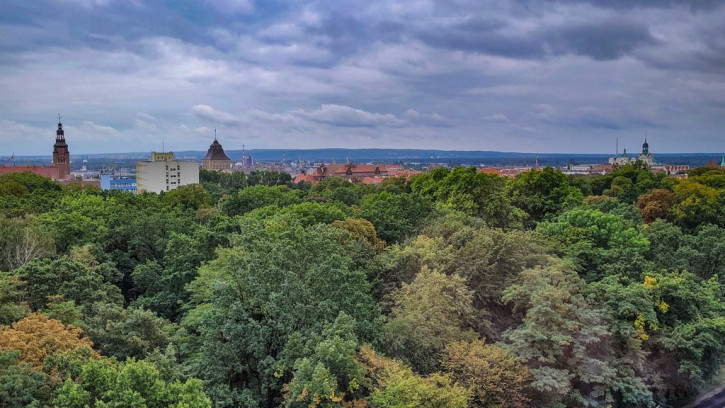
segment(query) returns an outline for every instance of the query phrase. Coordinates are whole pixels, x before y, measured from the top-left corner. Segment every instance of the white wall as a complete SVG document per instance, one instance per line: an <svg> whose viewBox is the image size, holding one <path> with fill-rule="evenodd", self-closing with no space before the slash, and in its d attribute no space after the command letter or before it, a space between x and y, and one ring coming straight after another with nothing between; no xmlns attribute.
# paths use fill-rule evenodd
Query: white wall
<svg viewBox="0 0 725 408"><path fill-rule="evenodd" d="M152 192L159 193L163 191L170 191L184 185L199 183L199 168L197 162L175 161L158 161L156 162L137 162L137 186L138 192Z"/></svg>

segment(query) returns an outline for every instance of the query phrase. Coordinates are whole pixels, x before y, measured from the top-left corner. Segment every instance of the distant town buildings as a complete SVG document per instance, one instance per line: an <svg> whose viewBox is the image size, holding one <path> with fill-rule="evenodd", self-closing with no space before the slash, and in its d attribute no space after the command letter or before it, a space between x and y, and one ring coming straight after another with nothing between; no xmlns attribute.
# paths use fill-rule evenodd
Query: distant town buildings
<svg viewBox="0 0 725 408"><path fill-rule="evenodd" d="M54 180L67 180L70 176L70 158L69 149L65 139L63 127L59 117L59 121L57 127L55 143L53 147L53 166L47 166L28 165L20 166L0 166L0 174L8 173L31 172L41 176L50 178Z"/></svg>
<svg viewBox="0 0 725 408"><path fill-rule="evenodd" d="M395 177L402 177L407 178L413 175L423 173L418 171L404 169L402 165L394 165L358 164L349 163L345 164L322 164L307 173L300 173L294 179L294 183L303 182L309 182L314 184L331 177L337 177L346 179L351 182L355 183L374 184L379 184L383 179Z"/></svg>
<svg viewBox="0 0 725 408"><path fill-rule="evenodd" d="M221 144L217 141L216 134L214 140L210 146L206 155L202 160L202 168L206 170L222 171L231 169L232 165L231 159L226 155Z"/></svg>
<svg viewBox="0 0 725 408"><path fill-rule="evenodd" d="M642 151L639 156L629 156L625 148L621 156L615 156L609 158L609 164L616 165L622 165L633 164L638 161L639 161L651 167L654 165L654 158L649 151L649 147L646 137L642 146Z"/></svg>
<svg viewBox="0 0 725 408"><path fill-rule="evenodd" d="M5 166L0 162L0 173L30 172L62 182L99 186L104 190L121 190L133 193L170 191L184 185L199 183L199 173L198 156L190 160L177 160L172 152L164 153L152 152L149 161L136 162L136 174L128 169L117 172L104 167L103 175L97 168L86 169L85 163L79 170L71 171L70 155L62 124L59 117L52 157L53 165L8 165L14 155L5 161ZM417 169L404 168L404 164L357 164L348 162L344 164L331 164L296 161L288 162L284 159L280 162L255 162L242 145L242 161L233 164L216 137L216 130L214 139L201 162L201 167L206 170L233 172L275 171L290 173L295 183L304 182L315 184L331 177L339 177L354 183L378 184L387 178L407 178L422 173L418 169L430 171L438 167L448 167L453 164L444 162L436 163L406 162L405 165ZM646 136L639 155L628 155L625 148L622 154L609 158L607 163L583 164L570 164L560 169L566 174L574 176L601 175L610 173L618 166L643 163L654 173L663 173L675 177L686 177L691 166L684 164L657 164L650 150ZM515 177L524 172L540 168L538 154L535 166L491 166L479 164L478 171L487 174L493 174L504 177ZM719 163L712 161L706 166L725 169L725 155Z"/></svg>
<svg viewBox="0 0 725 408"><path fill-rule="evenodd" d="M136 195L137 189L137 182L136 178L131 177L117 176L109 174L100 174L100 186L102 190L119 190L129 192Z"/></svg>
<svg viewBox="0 0 725 408"><path fill-rule="evenodd" d="M485 167L481 168L477 168L478 172L489 174L494 174L499 176L512 178L517 176L519 174L532 170L532 167L500 167L498 168L494 167Z"/></svg>
<svg viewBox="0 0 725 408"><path fill-rule="evenodd" d="M164 153L152 152L150 160L148 161L137 162L136 167L137 192L153 192L158 193L173 190L184 185L199 183L199 168L197 162L175 160L173 152Z"/></svg>

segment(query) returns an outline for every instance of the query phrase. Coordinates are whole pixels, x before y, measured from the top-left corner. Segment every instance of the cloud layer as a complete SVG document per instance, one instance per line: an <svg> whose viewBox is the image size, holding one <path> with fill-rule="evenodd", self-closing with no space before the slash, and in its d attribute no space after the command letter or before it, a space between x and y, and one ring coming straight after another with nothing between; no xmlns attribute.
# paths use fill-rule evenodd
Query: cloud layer
<svg viewBox="0 0 725 408"><path fill-rule="evenodd" d="M41 0L6 4L0 19L0 157L11 154L50 154L57 112L62 114L73 153L87 153L150 150L166 146L176 150L206 149L216 128L224 147L270 148L389 147L595 153L613 151L615 138L634 151L648 129L653 152L725 151L725 9L719 1L686 2L657 0L637 1L458 0L284 1L222 0L210 2L179 2L100 0Z"/></svg>

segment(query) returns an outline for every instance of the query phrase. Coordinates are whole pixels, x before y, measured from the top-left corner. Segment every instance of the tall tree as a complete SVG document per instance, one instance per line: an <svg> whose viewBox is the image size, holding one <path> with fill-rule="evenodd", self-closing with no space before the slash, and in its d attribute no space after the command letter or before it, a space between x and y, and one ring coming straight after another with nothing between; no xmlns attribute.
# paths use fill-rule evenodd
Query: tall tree
<svg viewBox="0 0 725 408"><path fill-rule="evenodd" d="M198 279L211 285L192 283L192 299L200 304L189 315L202 337L201 353L196 364L200 376L208 382L208 391L217 404L225 405L238 404L249 406L276 406L282 402L281 386L291 380L295 362L311 353L304 345L323 330L326 323L332 323L342 311L355 320L354 334L362 341L378 342L380 319L379 312L371 294L365 271L355 268L350 252L344 245L347 232L334 227L320 224L304 228L293 217L284 216L260 221L246 218L241 235L230 250L219 253L220 257L202 269Z"/></svg>
<svg viewBox="0 0 725 408"><path fill-rule="evenodd" d="M533 170L520 174L508 184L507 188L512 204L526 212L530 217L528 225L533 226L535 222L550 219L565 210L580 204L583 200L583 196L580 190L571 185L567 177L560 171L548 167L540 171Z"/></svg>
<svg viewBox="0 0 725 408"><path fill-rule="evenodd" d="M460 341L452 343L447 346L443 366L446 371L452 374L457 383L466 387L472 392L472 400L468 403L470 407L493 408L504 407L521 408L531 406L531 400L529 396L528 385L532 379L527 367L522 365L518 358L509 351L499 346L485 344L481 340L472 342Z"/></svg>
<svg viewBox="0 0 725 408"><path fill-rule="evenodd" d="M602 405L612 400L610 386L618 373L611 363L612 357L606 341L611 334L600 311L588 303L585 283L568 265L553 263L548 266L524 271L522 283L511 286L506 292L504 299L514 304L516 311L522 314L523 318L521 325L505 333L507 347L529 367L534 379L531 386L541 400L552 405L563 404L569 406L595 406Z"/></svg>
<svg viewBox="0 0 725 408"><path fill-rule="evenodd" d="M395 304L392 310L385 328L386 347L390 354L413 366L417 372L428 374L438 369L447 345L454 341L475 339L477 335L468 328L472 326L474 314L472 303L473 292L466 287L464 279L456 275L448 276L444 274L424 267L416 276L412 283L403 285L394 295Z"/></svg>

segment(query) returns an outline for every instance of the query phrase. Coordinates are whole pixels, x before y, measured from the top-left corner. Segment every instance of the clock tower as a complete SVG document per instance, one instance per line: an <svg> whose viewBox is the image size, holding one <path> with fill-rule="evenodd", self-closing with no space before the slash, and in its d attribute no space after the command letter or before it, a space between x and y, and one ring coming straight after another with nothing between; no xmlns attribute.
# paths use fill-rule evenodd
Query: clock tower
<svg viewBox="0 0 725 408"><path fill-rule="evenodd" d="M65 141L64 132L60 118L60 114L59 117L58 127L56 133L56 139L53 151L53 164L58 170L58 175L59 179L65 179L70 173L70 160L68 146Z"/></svg>

